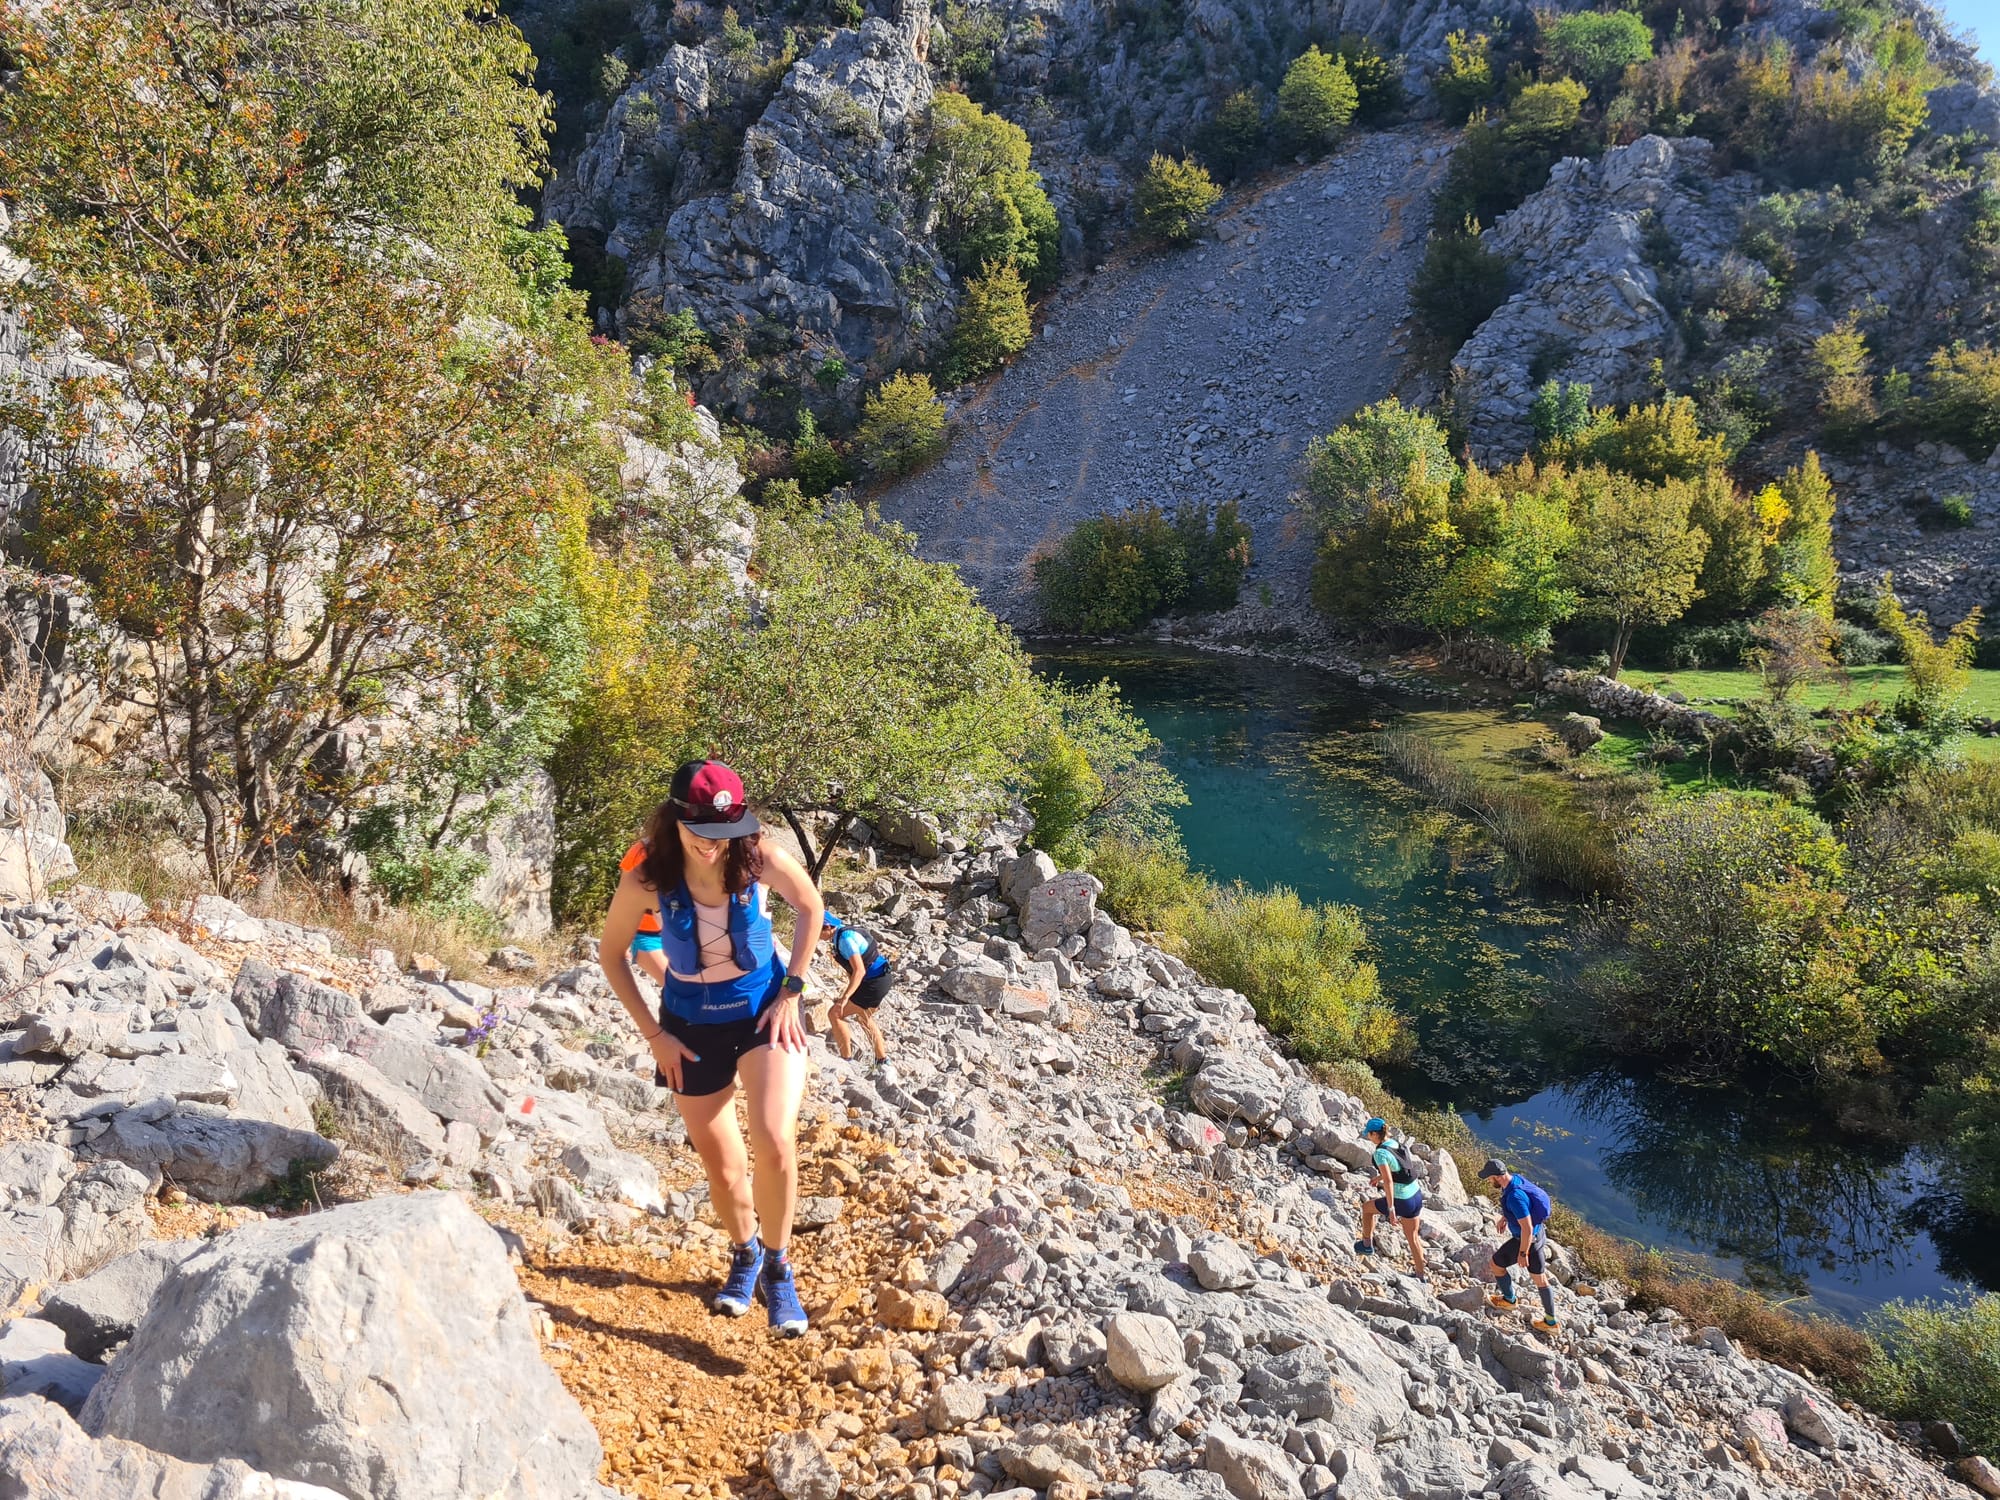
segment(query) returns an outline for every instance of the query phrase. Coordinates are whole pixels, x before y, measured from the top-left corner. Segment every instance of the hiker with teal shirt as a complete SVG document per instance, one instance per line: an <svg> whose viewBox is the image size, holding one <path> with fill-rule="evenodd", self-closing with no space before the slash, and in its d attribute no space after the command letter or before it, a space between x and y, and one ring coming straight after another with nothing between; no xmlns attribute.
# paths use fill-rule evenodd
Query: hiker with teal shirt
<svg viewBox="0 0 2000 1500"><path fill-rule="evenodd" d="M734 1246L730 1266L712 1306L725 1315L742 1316L761 1298L774 1331L792 1337L808 1328L787 1251L797 1202L798 1117L809 1073L800 1008L812 953L820 937L823 905L818 889L800 863L780 848L764 846L739 776L719 761L693 761L679 767L634 857L628 856L599 941L599 965L651 1052L659 1084L669 1089L707 1175L711 1206ZM647 915L656 915L663 975L657 1013L639 987L632 960ZM789 954L778 941L767 905L770 893L787 902L797 921ZM740 1086L752 1149L747 1154L735 1107Z"/></svg>
<svg viewBox="0 0 2000 1500"><path fill-rule="evenodd" d="M1488 1295L1489 1305L1506 1311L1516 1306L1512 1267L1523 1258L1541 1301L1544 1316L1532 1320L1530 1326L1539 1333L1553 1336L1559 1326L1546 1263L1546 1225L1552 1206L1547 1192L1520 1174L1511 1172L1497 1157L1484 1163L1480 1175L1500 1192L1500 1216L1498 1227L1510 1236L1495 1249L1489 1269L1496 1290Z"/></svg>
<svg viewBox="0 0 2000 1500"><path fill-rule="evenodd" d="M834 1002L829 1015L830 1036L843 1060L852 1056L852 1040L845 1022L850 1016L858 1021L870 1040L878 1076L886 1082L895 1082L895 1070L887 1061L886 1045L875 1013L894 985L893 965L872 934L827 912L823 917L823 931L832 941L835 959L846 972L844 991Z"/></svg>
<svg viewBox="0 0 2000 1500"><path fill-rule="evenodd" d="M1421 1184L1410 1164L1407 1146L1389 1136L1387 1123L1379 1117L1368 1120L1363 1135L1372 1147L1372 1160L1380 1195L1363 1200L1360 1236L1353 1248L1359 1256L1375 1255L1374 1232L1376 1217L1394 1218L1409 1244L1416 1279L1427 1280L1427 1270L1420 1232L1424 1201Z"/></svg>

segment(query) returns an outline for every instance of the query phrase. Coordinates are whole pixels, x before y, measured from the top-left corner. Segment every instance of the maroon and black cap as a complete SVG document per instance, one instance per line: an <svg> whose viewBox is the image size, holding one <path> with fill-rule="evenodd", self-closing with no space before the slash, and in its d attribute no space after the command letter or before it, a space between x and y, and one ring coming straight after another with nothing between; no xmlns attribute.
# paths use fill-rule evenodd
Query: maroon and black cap
<svg viewBox="0 0 2000 1500"><path fill-rule="evenodd" d="M668 794L682 825L699 838L734 839L759 832L760 822L749 810L742 781L734 770L718 761L691 761L677 769Z"/></svg>

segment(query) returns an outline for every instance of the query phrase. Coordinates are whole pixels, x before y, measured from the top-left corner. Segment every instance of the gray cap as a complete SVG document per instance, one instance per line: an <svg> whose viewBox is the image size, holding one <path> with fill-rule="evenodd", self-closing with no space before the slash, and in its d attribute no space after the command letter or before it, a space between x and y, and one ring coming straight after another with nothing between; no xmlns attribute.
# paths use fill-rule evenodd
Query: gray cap
<svg viewBox="0 0 2000 1500"><path fill-rule="evenodd" d="M1480 1178L1486 1179L1498 1176L1510 1176L1509 1170L1502 1161L1497 1158L1488 1158L1480 1170Z"/></svg>

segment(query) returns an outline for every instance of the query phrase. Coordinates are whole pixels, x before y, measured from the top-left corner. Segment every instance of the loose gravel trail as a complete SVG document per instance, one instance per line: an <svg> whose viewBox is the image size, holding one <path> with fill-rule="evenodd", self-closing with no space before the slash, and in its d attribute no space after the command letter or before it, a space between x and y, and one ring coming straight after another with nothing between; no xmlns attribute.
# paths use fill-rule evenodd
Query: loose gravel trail
<svg viewBox="0 0 2000 1500"><path fill-rule="evenodd" d="M1302 586L1310 550L1289 501L1307 443L1365 404L1391 392L1408 346L1408 289L1422 258L1429 199L1442 176L1450 136L1434 129L1409 127L1358 136L1333 157L1272 186L1230 196L1208 239L1186 250L1127 257L1065 288L1048 304L1042 334L1012 366L960 405L950 448L933 467L877 497L882 513L917 532L926 556L955 563L1003 617L1023 619L1033 558L1083 518L1136 504L1237 501L1256 534L1253 580L1289 596Z"/></svg>

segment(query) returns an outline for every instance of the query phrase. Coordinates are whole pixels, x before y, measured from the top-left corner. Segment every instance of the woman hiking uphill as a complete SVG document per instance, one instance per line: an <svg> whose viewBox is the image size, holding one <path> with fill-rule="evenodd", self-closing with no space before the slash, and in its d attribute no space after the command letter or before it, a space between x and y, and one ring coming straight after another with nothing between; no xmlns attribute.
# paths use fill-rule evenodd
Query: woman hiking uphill
<svg viewBox="0 0 2000 1500"><path fill-rule="evenodd" d="M716 761L683 764L652 820L640 859L624 869L599 943L602 970L650 1047L661 1083L671 1090L708 1177L711 1202L734 1247L728 1275L712 1303L717 1312L740 1317L761 1296L775 1332L796 1336L808 1326L787 1255L796 1199L796 1129L808 1071L799 1001L824 910L817 888L798 863L778 848L765 849L736 772ZM657 910L665 972L657 1017L649 1010L633 971L630 950L647 911ZM796 914L795 940L787 964L775 940L765 898L767 884ZM739 1081L745 1098L756 1171L753 1179L733 1108Z"/></svg>

